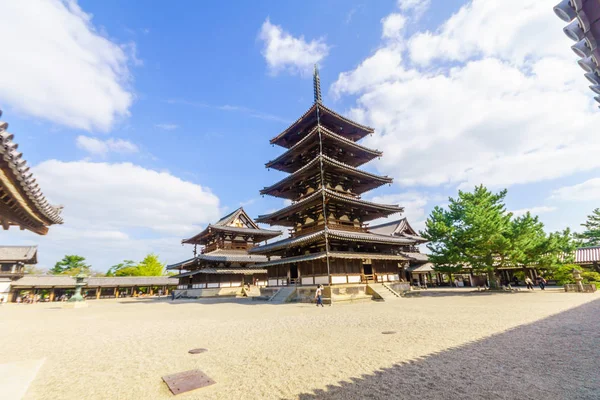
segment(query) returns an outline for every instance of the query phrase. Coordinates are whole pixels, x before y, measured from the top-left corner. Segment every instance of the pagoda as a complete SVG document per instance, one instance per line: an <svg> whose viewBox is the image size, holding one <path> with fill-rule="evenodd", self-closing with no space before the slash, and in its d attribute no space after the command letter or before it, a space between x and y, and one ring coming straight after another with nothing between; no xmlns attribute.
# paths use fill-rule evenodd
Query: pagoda
<svg viewBox="0 0 600 400"><path fill-rule="evenodd" d="M256 263L268 261L266 256L247 253L259 243L280 235L280 231L261 229L247 214L242 207L220 219L214 224L209 224L203 231L192 237L183 240L182 244L194 244L194 257L178 263L167 266L168 270L178 270L179 274L171 277L179 280L176 295L186 297L229 296L242 295L243 287L266 286L267 282L267 270L255 267ZM201 251L199 255L197 246L201 246Z"/></svg>
<svg viewBox="0 0 600 400"><path fill-rule="evenodd" d="M314 80L314 102L307 112L270 142L286 149L282 155L266 163L267 167L289 173L284 179L259 191L264 195L269 195L293 201L289 206L256 219L260 223L289 227L290 238L253 248L248 253L268 256L271 260L260 265L268 270L268 286L286 286L337 285L357 288L364 292L368 283L400 281L403 277L402 268L411 258L402 252L411 252L420 241L417 237L369 231L369 222L401 212L403 208L397 205L381 204L363 200L361 196L371 190L393 182L390 177L372 174L357 168L377 157L382 157L382 152L362 146L358 141L375 131L371 128L357 123L336 113L322 103L318 69L315 65Z"/></svg>

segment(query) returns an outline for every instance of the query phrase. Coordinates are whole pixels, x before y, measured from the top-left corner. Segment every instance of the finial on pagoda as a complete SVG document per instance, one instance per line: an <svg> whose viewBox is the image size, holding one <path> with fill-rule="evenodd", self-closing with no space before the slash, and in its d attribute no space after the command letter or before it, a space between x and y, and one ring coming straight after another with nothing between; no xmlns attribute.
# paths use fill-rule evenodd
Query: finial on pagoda
<svg viewBox="0 0 600 400"><path fill-rule="evenodd" d="M319 72L317 64L315 64L314 67L313 81L314 91L314 102L317 103L322 103Z"/></svg>

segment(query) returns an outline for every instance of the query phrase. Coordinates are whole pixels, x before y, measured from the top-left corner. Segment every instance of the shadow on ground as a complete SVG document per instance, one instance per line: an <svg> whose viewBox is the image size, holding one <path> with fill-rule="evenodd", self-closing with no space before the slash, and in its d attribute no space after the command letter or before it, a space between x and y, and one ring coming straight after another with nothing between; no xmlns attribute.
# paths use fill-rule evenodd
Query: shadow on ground
<svg viewBox="0 0 600 400"><path fill-rule="evenodd" d="M530 324L519 326L503 333L388 368L335 385L328 386L326 390L317 390L299 395L299 400L348 399L489 399L600 399L600 300L596 300L578 307ZM495 318L491 312L489 318Z"/></svg>

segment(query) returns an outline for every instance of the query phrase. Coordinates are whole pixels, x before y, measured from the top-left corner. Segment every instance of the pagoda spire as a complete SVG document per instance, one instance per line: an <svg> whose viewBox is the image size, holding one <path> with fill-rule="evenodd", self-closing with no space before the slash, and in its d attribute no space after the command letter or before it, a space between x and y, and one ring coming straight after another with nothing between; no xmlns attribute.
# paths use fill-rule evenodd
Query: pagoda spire
<svg viewBox="0 0 600 400"><path fill-rule="evenodd" d="M315 64L314 67L313 79L314 93L314 102L317 103L321 104L322 100L320 84L319 70L317 64Z"/></svg>

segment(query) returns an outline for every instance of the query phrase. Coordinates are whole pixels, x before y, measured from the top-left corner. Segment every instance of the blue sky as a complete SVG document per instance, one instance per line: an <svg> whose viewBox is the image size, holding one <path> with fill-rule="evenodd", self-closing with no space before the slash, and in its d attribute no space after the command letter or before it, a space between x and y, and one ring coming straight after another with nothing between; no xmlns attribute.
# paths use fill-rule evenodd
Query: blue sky
<svg viewBox="0 0 600 400"><path fill-rule="evenodd" d="M82 254L101 272L125 258L139 259L152 250L169 264L191 255L191 248L182 248L179 241L242 204L252 217L283 206L283 200L259 196L259 190L281 178L283 173L265 170L264 163L283 152L267 142L300 116L312 103L311 65L319 62L325 104L378 130L363 143L384 151L384 158L364 168L394 177L395 184L367 194L366 198L405 205L407 215L419 229L433 205L443 205L448 197L481 182L495 189L509 188L508 209L537 212L550 230L577 228L600 200L597 157L600 140L588 134L600 122L590 90L561 30L563 23L552 14L553 1L476 1L432 0L261 2L176 2L165 7L164 2L81 1L77 3L55 0L26 7L17 3L0 5L11 22L0 29L10 61L0 65L0 108L48 199L64 205L65 226L53 227L46 238L15 230L5 233L5 244L40 244L40 265L48 267L65 254Z"/></svg>

